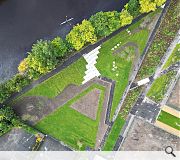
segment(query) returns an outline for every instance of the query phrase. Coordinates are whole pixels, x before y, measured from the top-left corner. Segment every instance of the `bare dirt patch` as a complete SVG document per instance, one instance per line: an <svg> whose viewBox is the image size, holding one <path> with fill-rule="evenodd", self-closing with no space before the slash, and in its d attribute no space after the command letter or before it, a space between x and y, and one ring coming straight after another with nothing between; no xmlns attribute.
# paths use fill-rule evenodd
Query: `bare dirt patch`
<svg viewBox="0 0 180 160"><path fill-rule="evenodd" d="M135 118L133 122L121 147L120 150L127 151L163 151L168 146L172 146L174 150L180 150L180 138L169 133L147 122L141 119Z"/></svg>
<svg viewBox="0 0 180 160"><path fill-rule="evenodd" d="M95 89L91 91L77 101L73 104L70 106L74 109L90 118L94 120L96 120L98 108L99 100L101 91L97 89Z"/></svg>
<svg viewBox="0 0 180 160"><path fill-rule="evenodd" d="M25 121L29 124L32 125L34 125L36 123L46 115L52 112L56 107L56 106L52 100L45 97L31 96L29 97L25 97L20 100L15 104L13 106L14 109L17 114L18 115Z"/></svg>

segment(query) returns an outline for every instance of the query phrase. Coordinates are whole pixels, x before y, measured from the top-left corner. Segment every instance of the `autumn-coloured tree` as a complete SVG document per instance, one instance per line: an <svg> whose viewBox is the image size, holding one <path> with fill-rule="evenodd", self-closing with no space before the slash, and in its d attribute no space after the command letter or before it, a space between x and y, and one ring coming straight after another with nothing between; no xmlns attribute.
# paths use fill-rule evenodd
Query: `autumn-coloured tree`
<svg viewBox="0 0 180 160"><path fill-rule="evenodd" d="M85 45L88 43L94 44L97 40L97 38L95 34L95 31L91 23L87 20L83 20L82 23L83 24L78 24L75 26L73 28L70 32L66 37L66 40L72 45L75 50L79 50Z"/></svg>
<svg viewBox="0 0 180 160"><path fill-rule="evenodd" d="M156 9L156 3L154 1L150 0L139 0L140 6L140 12L143 13L147 13L151 11L155 11Z"/></svg>
<svg viewBox="0 0 180 160"><path fill-rule="evenodd" d="M126 25L131 24L132 20L133 20L133 16L131 16L129 12L125 9L123 9L120 14L120 16L121 26L125 26Z"/></svg>

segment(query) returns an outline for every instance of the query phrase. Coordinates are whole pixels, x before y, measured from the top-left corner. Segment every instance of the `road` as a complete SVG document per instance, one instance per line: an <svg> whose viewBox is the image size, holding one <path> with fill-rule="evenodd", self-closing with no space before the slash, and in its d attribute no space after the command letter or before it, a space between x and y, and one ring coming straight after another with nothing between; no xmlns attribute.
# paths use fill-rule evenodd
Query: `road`
<svg viewBox="0 0 180 160"><path fill-rule="evenodd" d="M10 78L17 72L17 67L19 63L23 58L27 56L27 51L29 51L32 45L36 40L41 38L48 39L59 35L63 37L67 34L72 26L66 23L67 24L59 25L66 20L66 15L68 18L75 18L69 22L73 25L81 21L82 19L87 18L91 15L99 11L121 10L128 0L110 0L106 1L102 0L91 0L87 1L79 0L0 0L0 82Z"/></svg>

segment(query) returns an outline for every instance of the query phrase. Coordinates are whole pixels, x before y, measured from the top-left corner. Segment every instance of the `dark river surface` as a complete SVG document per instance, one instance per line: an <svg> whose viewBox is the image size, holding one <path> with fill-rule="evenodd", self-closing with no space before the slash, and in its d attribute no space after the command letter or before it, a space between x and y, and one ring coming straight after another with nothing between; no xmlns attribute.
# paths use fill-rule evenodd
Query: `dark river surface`
<svg viewBox="0 0 180 160"><path fill-rule="evenodd" d="M71 24L75 24L81 21L82 19L87 18L91 15L99 11L121 10L128 0L0 0L0 82L10 78L17 72L17 67L20 62L23 58L27 56L27 51L29 51L33 43L38 39L49 39L58 35L64 37L69 31L71 27L68 23L60 25L66 19L66 15L68 18L74 18L71 22Z"/></svg>

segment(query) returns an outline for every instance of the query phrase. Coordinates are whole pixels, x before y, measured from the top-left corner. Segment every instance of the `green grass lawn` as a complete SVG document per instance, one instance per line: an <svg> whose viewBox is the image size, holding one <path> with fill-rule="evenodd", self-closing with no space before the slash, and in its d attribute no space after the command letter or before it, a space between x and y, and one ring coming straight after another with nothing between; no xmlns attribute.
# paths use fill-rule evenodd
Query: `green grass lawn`
<svg viewBox="0 0 180 160"><path fill-rule="evenodd" d="M149 33L147 29L142 30L131 35L130 35L125 31L123 31L118 34L111 39L105 42L102 46L100 50L99 57L96 66L102 75L110 78L116 81L115 91L113 101L111 115L111 119L119 102L128 83L129 76L131 71L133 62L133 58L132 57L129 61L127 57L124 57L120 56L121 53L117 55L113 55L113 51L111 50L117 43L121 42L121 46L127 43L128 42L132 42L136 43L139 47L140 54L142 54L143 50L145 47L148 37ZM136 28L140 22L139 22L135 24L131 26L130 26L129 30L132 30ZM113 66L113 62L114 60L117 67L117 71L112 71ZM133 51L133 53L129 53L129 55L135 56ZM118 74L118 76L115 75Z"/></svg>
<svg viewBox="0 0 180 160"><path fill-rule="evenodd" d="M170 126L178 130L180 130L180 118L174 116L164 111L161 111L161 112L157 120Z"/></svg>
<svg viewBox="0 0 180 160"><path fill-rule="evenodd" d="M150 89L147 94L147 98L148 97L155 101L155 102L159 102L163 99L165 94L172 79L175 75L175 72L171 71L157 78L153 83Z"/></svg>
<svg viewBox="0 0 180 160"><path fill-rule="evenodd" d="M122 128L125 123L125 120L123 119L118 115L118 116L114 123L110 133L107 139L103 149L105 151L112 151L114 147L119 136L120 132Z"/></svg>
<svg viewBox="0 0 180 160"><path fill-rule="evenodd" d="M163 67L163 69L165 69L172 65L173 64L174 64L179 61L180 61L180 44L177 44L175 48L172 53Z"/></svg>
<svg viewBox="0 0 180 160"><path fill-rule="evenodd" d="M95 145L97 132L100 119L100 115L102 108L104 97L105 92L105 88L103 86L97 85L93 85L79 95L74 98L67 103L63 106L47 116L40 121L35 125L35 128L60 140L77 150L85 150L86 146L93 148L94 148ZM69 107L80 98L95 88L97 88L101 90L100 98L99 102L99 106L97 115L96 120L93 120L71 108ZM80 147L80 144L82 144L82 147Z"/></svg>
<svg viewBox="0 0 180 160"><path fill-rule="evenodd" d="M66 87L70 84L74 84L79 85L81 84L83 80L83 76L85 75L86 66L86 62L83 57L77 61L61 71L52 77L43 82L24 94L23 96L45 96L51 98L55 97L56 96L61 93L64 89Z"/></svg>

